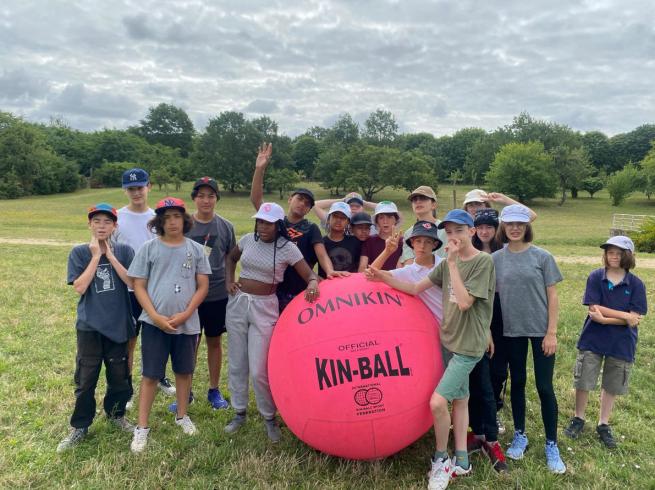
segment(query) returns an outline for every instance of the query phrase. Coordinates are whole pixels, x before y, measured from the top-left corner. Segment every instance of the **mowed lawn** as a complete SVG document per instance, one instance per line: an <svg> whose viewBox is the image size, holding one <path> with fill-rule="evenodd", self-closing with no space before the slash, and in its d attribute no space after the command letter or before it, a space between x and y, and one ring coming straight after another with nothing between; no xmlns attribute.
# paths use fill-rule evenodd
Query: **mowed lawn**
<svg viewBox="0 0 655 490"><path fill-rule="evenodd" d="M92 427L88 438L74 450L61 455L54 453L58 442L66 434L73 401L73 378L75 347L74 319L77 296L64 282L69 244L87 240L86 207L104 200L119 207L125 200L120 189L78 191L72 194L0 202L0 313L0 488L59 487L102 488L425 488L433 444L432 430L412 446L387 459L373 462L353 462L327 456L310 449L284 428L281 444L270 446L253 402L245 429L227 438L222 429L233 413L227 411L213 412L204 400L208 376L203 345L194 384L200 402L191 405L190 414L200 432L195 438L183 435L166 408L171 400L158 393L152 413L150 443L145 453L136 457L128 450L131 436L113 429L100 413ZM655 417L654 322L649 315L641 325L637 361L628 395L618 400L612 421L620 448L610 453L601 446L592 429L598 416L597 393L593 395L588 411L589 425L579 441L570 441L560 432L560 450L568 468L566 475L554 476L547 473L543 451L544 440L539 404L531 374L528 383L527 429L531 446L522 462L509 462L510 473L498 477L482 455L473 455L474 476L453 483L452 488L655 488ZM558 256L565 280L558 288L560 299L559 345L555 381L560 409L559 428L565 425L573 410L572 370L576 342L585 314L580 302L587 274L598 265L569 263L565 257L597 257L600 264L600 244L607 236L613 213L655 214L655 206L639 193L618 208L611 207L607 194L570 200L561 208L555 200L536 200L536 243ZM245 192L233 196L223 194L217 210L235 224L238 236L252 230L252 209ZM654 255L638 254L637 274L645 281L652 305L655 285L655 268L639 268L639 258L654 259ZM375 197L397 200L406 215L406 225L412 221L405 192L387 191ZM440 217L452 206L452 188L444 185L440 192ZM500 440L505 446L511 439L511 412L506 408L500 413L509 430ZM187 183L177 195L188 199L191 185ZM166 193L152 191L152 205ZM457 198L460 203L467 188L457 187ZM97 399L104 393L104 381L100 380ZM322 198L328 193L311 184ZM226 391L226 369L220 381ZM63 244L40 244L45 239ZM265 197L279 202L277 194ZM135 420L136 409L128 417Z"/></svg>

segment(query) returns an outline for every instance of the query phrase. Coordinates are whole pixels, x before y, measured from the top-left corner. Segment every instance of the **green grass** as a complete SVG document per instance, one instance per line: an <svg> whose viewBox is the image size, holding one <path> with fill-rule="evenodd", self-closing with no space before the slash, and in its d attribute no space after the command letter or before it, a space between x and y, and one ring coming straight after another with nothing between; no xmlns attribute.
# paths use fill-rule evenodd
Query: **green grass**
<svg viewBox="0 0 655 490"><path fill-rule="evenodd" d="M0 311L3 319L0 346L0 488L56 487L93 488L268 488L425 488L429 457L434 448L432 432L391 458L374 462L352 462L322 455L303 444L284 428L282 441L277 447L268 444L253 402L249 408L250 416L245 430L229 438L221 430L232 413L211 411L206 403L192 404L190 413L201 433L195 438L183 437L165 408L171 400L158 395L153 408L151 446L138 458L129 453L130 435L115 431L100 415L92 426L88 440L67 454L57 455L54 450L66 432L73 402L75 292L64 283L68 246L0 244ZM579 441L570 442L561 434L560 447L569 471L564 476L552 476L545 469L540 409L531 374L528 383L527 429L532 447L522 462L510 462L510 474L499 478L480 455L473 455L474 476L454 483L452 488L654 488L655 454L655 405L651 389L655 385L653 320L648 316L641 326L637 361L628 395L618 400L611 422L622 446L611 454L601 447L590 426ZM598 245L606 237L613 212L655 214L647 200L638 195L619 208L612 208L606 195L569 201L561 209L551 200L539 200L533 205L540 217L536 223L537 243L561 256L598 256ZM47 239L76 242L87 240L85 207L103 200L119 206L124 200L120 190L85 190L74 194L0 202L0 238ZM561 263L565 281L558 287L561 305L558 355L555 382L560 408L560 428L565 424L573 409L572 371L576 342L585 313L580 301L591 265ZM250 205L246 194L224 195L219 204L219 212L234 222L239 235L252 228ZM203 346L194 384L201 398L208 380ZM637 267L637 273L646 283L648 292L655 290L655 269ZM409 215L405 193L391 191L375 197L395 199ZM598 401L595 393L586 414L592 423L598 417ZM440 194L443 210L451 188L443 187ZM501 412L511 430L509 410ZM104 393L104 381L99 381L98 394ZM164 194L153 191L152 203ZM178 195L189 196L189 184ZM459 200L467 189L458 187ZM507 444L511 436L505 435L500 442ZM224 372L221 388L227 384Z"/></svg>

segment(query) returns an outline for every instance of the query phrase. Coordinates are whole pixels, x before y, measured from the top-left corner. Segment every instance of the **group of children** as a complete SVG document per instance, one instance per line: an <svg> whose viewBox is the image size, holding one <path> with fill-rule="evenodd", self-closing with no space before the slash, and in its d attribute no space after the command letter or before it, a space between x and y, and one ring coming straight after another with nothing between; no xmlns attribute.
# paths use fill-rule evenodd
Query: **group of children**
<svg viewBox="0 0 655 490"><path fill-rule="evenodd" d="M90 243L74 247L69 256L68 281L80 296L77 323L76 401L69 434L58 446L59 452L78 443L86 434L95 414L95 387L104 361L108 383L103 407L111 423L133 434L131 450L138 453L146 448L149 432L149 416L157 388L173 390L164 373L169 356L175 376L176 402L169 407L183 432L192 436L198 430L187 414L201 331L206 333L210 387L206 398L215 410L230 406L218 388L222 360L221 334L228 331L229 388L234 415L224 430L233 434L245 424L250 379L269 440L276 443L281 437L267 375L268 346L280 312L301 292L308 302L319 298L318 276L328 280L358 272L422 299L439 321L445 371L429 402L434 419L436 446L429 480L430 489L446 488L451 478L471 473L469 452L482 449L498 472L509 469L497 435L505 429L498 416L509 374L514 437L505 455L520 460L528 447L525 422L528 349L531 345L536 385L546 437L545 454L549 471L563 474L566 468L557 448L558 405L553 387L558 319L557 283L563 279L552 254L532 244L534 212L502 194L473 190L466 195L463 208L450 211L441 222L436 218L437 198L431 187L421 186L408 195L416 221L402 236L398 230L402 217L393 202L370 203L354 192L339 200L315 201L311 190L299 188L289 197L287 213L277 204L263 201L263 181L273 151L270 144L259 148L251 190L251 201L255 209L254 230L236 241L232 225L214 211L220 195L216 181L206 176L195 182L191 196L197 211L190 216L183 200L171 197L161 200L154 211L147 207L148 180L146 171L132 168L122 178L130 204L118 211L104 202L89 209ZM626 392L637 343L637 327L646 311L645 285L629 271L634 267L634 246L628 237L612 237L602 246L604 266L590 274L583 302L590 309L578 344L579 353L575 365L576 411L564 433L574 439L583 431L589 391L594 389L602 367L601 413L597 433L607 447L617 446L608 423L615 397ZM132 354L140 328L142 369L137 426L125 419L126 406L132 395ZM313 207L325 232L305 218ZM448 457L447 448L451 424L454 437L454 458ZM490 204L504 204L500 215ZM239 279L235 277L237 262L241 267ZM364 211L373 208L373 219Z"/></svg>

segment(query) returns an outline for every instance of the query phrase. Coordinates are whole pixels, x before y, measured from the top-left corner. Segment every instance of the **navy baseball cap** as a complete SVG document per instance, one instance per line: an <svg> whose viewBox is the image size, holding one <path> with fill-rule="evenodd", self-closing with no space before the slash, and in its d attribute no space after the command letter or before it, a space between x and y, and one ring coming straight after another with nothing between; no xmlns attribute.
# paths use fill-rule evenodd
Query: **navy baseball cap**
<svg viewBox="0 0 655 490"><path fill-rule="evenodd" d="M124 172L122 176L122 188L135 187L143 187L149 185L149 174L144 170L140 168L134 168Z"/></svg>
<svg viewBox="0 0 655 490"><path fill-rule="evenodd" d="M469 213L461 209L454 209L449 211L445 217L444 220L439 223L438 228L441 229L445 228L446 223L448 222L465 225L469 227L474 227L474 223L473 219Z"/></svg>

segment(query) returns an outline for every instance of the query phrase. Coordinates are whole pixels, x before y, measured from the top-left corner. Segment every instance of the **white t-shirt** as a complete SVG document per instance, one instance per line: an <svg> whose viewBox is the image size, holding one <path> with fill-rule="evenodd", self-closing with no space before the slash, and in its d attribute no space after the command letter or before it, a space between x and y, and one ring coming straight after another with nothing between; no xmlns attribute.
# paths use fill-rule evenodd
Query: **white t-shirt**
<svg viewBox="0 0 655 490"><path fill-rule="evenodd" d="M403 281L413 283L418 283L430 273L442 259L435 255L435 264L431 267L426 267L413 263L401 268L395 269L390 271L394 277ZM417 295L426 305L441 324L443 317L443 308L442 303L443 297L443 293L441 288L437 286L433 286Z"/></svg>
<svg viewBox="0 0 655 490"><path fill-rule="evenodd" d="M147 224L155 215L155 211L149 208L143 213L137 213L130 210L126 206L118 209L118 226L114 234L114 240L119 243L125 243L131 246L136 254L144 243L158 236L149 230Z"/></svg>

